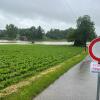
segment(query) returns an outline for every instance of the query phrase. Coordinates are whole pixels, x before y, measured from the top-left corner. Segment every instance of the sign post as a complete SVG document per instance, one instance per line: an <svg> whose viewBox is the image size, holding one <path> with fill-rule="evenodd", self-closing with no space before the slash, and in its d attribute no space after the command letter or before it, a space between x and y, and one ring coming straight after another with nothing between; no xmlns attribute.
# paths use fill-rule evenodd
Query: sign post
<svg viewBox="0 0 100 100"><path fill-rule="evenodd" d="M95 39L90 43L89 48L89 53L92 58L99 63L96 63L92 62L91 65L91 71L95 73L98 73L97 88L97 93L96 100L99 100L100 84L100 38L97 38Z"/></svg>
<svg viewBox="0 0 100 100"><path fill-rule="evenodd" d="M98 77L97 84L97 93L96 100L99 100L99 96L100 84L100 73L98 73Z"/></svg>

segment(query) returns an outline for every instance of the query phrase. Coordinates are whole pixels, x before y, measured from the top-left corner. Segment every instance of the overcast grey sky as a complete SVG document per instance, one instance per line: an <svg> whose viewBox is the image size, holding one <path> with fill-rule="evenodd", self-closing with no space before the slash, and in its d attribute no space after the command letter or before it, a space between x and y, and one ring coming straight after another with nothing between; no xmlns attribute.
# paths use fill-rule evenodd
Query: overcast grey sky
<svg viewBox="0 0 100 100"><path fill-rule="evenodd" d="M100 35L100 12L99 14L100 8L100 0L0 0L0 29L4 29L6 24L10 24L10 23L14 24L19 27L25 27L36 26L36 27L40 25L46 30L48 30L51 28L67 29L67 28L71 27L75 27L76 25L76 19L80 16L86 15L90 15L93 22L94 21L95 23L96 33Z"/></svg>

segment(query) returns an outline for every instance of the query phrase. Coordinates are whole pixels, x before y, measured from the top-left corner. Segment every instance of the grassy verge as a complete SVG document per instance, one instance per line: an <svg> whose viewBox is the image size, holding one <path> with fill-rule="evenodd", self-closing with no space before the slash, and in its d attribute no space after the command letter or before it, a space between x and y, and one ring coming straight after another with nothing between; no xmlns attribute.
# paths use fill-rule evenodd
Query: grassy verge
<svg viewBox="0 0 100 100"><path fill-rule="evenodd" d="M57 79L63 74L69 70L73 66L85 58L87 54L82 54L75 56L66 61L61 64L60 65L60 66L55 68L53 71L49 71L49 72L43 75L40 75L42 76L38 78L34 81L30 83L32 84L23 87L21 88L16 92L2 98L0 100L32 100L32 98L33 98L47 87Z"/></svg>

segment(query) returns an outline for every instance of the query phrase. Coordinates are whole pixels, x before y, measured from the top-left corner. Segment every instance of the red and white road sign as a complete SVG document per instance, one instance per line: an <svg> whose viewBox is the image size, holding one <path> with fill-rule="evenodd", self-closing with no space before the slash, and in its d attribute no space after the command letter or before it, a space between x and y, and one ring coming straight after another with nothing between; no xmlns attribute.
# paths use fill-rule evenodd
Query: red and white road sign
<svg viewBox="0 0 100 100"><path fill-rule="evenodd" d="M97 63L99 62L91 62L90 67L90 71L94 73L100 73L100 64Z"/></svg>
<svg viewBox="0 0 100 100"><path fill-rule="evenodd" d="M100 62L100 38L97 38L95 39L90 43L89 48L89 53L90 55L95 61Z"/></svg>
<svg viewBox="0 0 100 100"><path fill-rule="evenodd" d="M95 60L95 62L91 62L91 64L90 68L91 72L96 73L98 73L98 77L97 86L97 93L96 100L99 100L99 96L100 92L99 94L100 80L100 37L95 39L90 43L89 48L89 53L91 57ZM97 61L97 62L96 63L96 61Z"/></svg>

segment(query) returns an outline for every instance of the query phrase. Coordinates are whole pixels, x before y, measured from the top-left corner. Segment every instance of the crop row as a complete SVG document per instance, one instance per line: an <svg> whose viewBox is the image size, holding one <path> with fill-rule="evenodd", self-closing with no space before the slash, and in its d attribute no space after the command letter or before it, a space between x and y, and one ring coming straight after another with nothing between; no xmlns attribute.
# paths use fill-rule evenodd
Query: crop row
<svg viewBox="0 0 100 100"><path fill-rule="evenodd" d="M2 89L6 87L23 79L29 76L34 75L38 72L40 72L48 68L52 67L52 66L62 62L67 59L80 53L81 52L81 48L72 47L66 46L50 46L34 45L4 45L0 46L0 89Z"/></svg>

